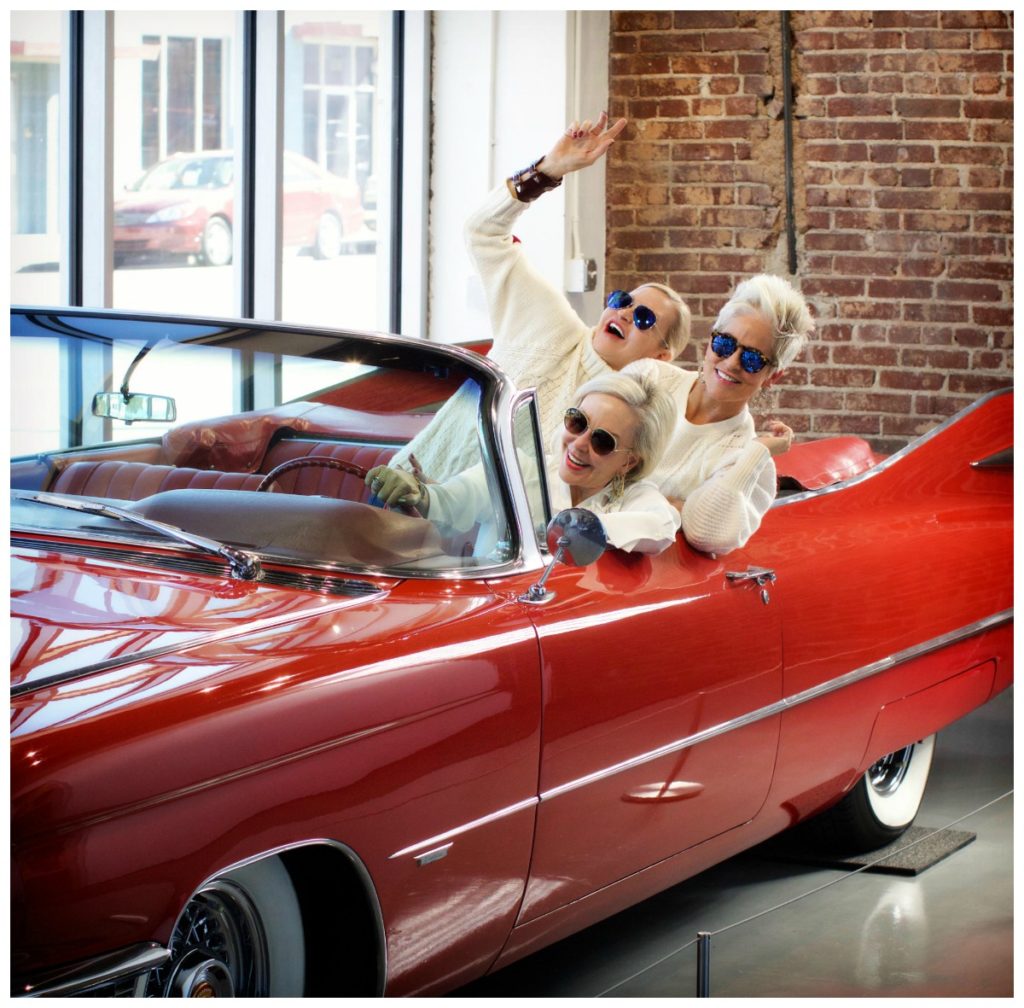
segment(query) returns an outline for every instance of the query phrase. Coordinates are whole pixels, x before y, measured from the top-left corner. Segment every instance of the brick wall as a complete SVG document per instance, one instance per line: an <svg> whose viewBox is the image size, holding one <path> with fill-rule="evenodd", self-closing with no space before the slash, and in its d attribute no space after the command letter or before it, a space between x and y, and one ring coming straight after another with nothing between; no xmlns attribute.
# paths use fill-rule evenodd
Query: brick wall
<svg viewBox="0 0 1024 1008"><path fill-rule="evenodd" d="M739 279L762 270L786 276L807 296L819 325L815 340L781 384L753 406L756 414L783 417L803 439L853 432L891 453L990 389L1012 384L1012 12L791 11L788 42L793 84L793 181L797 268L790 276L788 259L781 15L777 12L630 11L611 14L610 116L628 116L631 125L609 153L607 286L628 288L647 278L664 281L680 291L694 312L694 343L681 359L694 363L720 306Z"/></svg>

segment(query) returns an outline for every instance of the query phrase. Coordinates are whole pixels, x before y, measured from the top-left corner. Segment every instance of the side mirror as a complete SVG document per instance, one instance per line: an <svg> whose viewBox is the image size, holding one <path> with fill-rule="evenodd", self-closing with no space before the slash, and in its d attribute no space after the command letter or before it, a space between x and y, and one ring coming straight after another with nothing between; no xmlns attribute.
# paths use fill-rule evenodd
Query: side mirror
<svg viewBox="0 0 1024 1008"><path fill-rule="evenodd" d="M553 518L547 527L547 544L554 555L552 563L546 569L538 582L531 586L528 592L519 597L519 601L534 604L540 604L551 600L555 595L546 591L545 582L556 564L561 563L576 567L586 566L597 560L607 548L607 537L599 518L587 509L571 508L562 511Z"/></svg>
<svg viewBox="0 0 1024 1008"><path fill-rule="evenodd" d="M140 393L101 392L94 395L92 406L92 414L98 417L121 420L128 424L139 421L171 422L177 419L176 401L170 397Z"/></svg>

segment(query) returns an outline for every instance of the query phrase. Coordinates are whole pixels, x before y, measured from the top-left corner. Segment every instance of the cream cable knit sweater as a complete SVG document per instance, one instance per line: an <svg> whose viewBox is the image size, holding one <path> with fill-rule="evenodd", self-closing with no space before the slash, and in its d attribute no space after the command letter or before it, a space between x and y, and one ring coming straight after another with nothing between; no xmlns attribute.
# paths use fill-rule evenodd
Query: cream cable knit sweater
<svg viewBox="0 0 1024 1008"><path fill-rule="evenodd" d="M725 554L745 544L757 529L776 495L776 471L768 448L756 440L752 417L746 408L735 417L714 423L694 425L684 418L686 402L698 374L661 361L647 359L633 362L624 369L624 373L643 372L654 375L659 383L666 383L680 407L680 419L659 465L650 478L666 496L683 500L682 529L687 541L697 550L714 554Z"/></svg>
<svg viewBox="0 0 1024 1008"><path fill-rule="evenodd" d="M520 388L536 387L544 446L551 445L561 427L562 414L578 386L611 369L592 349L592 330L575 313L562 293L551 286L532 266L512 235L512 226L528 205L512 198L503 182L490 193L482 206L465 222L467 246L482 281L492 324L493 345L490 354ZM757 529L776 493L775 470L768 448L754 440L755 432L749 410L720 423L693 425L684 419L686 400L697 375L665 362L648 359L634 362L623 370L645 369L666 383L680 407L680 421L658 468L651 478L665 495L683 499L682 528L688 542L702 552L724 554L745 544ZM441 482L481 461L474 435L478 410L476 389L461 389L441 409L429 426L396 456L392 463L409 469L409 456L414 453L426 477Z"/></svg>
<svg viewBox="0 0 1024 1008"><path fill-rule="evenodd" d="M492 327L493 345L489 355L521 389L535 387L545 447L562 425L562 415L577 387L611 369L592 348L592 331L573 310L565 297L535 270L512 235L512 226L528 205L513 198L503 181L467 221L464 229L469 252L482 282ZM414 453L426 478L444 480L480 461L475 437L466 433L476 431L477 401L476 390L461 389L438 412L433 422L394 457L392 464L409 469L409 456Z"/></svg>

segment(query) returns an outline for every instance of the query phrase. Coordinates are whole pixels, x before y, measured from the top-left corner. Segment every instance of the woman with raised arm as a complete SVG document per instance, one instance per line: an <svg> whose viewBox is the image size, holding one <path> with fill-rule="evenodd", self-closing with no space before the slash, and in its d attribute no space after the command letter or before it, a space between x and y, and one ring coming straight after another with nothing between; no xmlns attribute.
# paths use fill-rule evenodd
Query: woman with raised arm
<svg viewBox="0 0 1024 1008"><path fill-rule="evenodd" d="M582 383L646 357L670 362L683 350L690 336L690 312L680 296L666 285L645 281L630 291L613 291L596 326L586 324L571 307L563 292L555 288L532 267L521 245L512 234L513 226L530 202L559 185L565 176L597 162L627 125L624 118L609 126L606 112L594 122L573 123L543 157L498 185L464 226L468 249L482 283L492 328L493 345L489 355L520 388L536 387L545 445L561 424L562 406ZM459 410L463 421L479 408L467 393L457 393L439 412L426 429L396 455L391 464L444 477L471 465L480 458L476 446L465 441L465 422L453 422L449 414Z"/></svg>

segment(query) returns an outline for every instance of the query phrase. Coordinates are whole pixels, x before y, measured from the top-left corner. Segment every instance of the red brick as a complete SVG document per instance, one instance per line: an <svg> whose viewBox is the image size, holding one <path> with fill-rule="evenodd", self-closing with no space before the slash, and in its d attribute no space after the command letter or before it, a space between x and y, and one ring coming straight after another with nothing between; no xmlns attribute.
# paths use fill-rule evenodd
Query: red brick
<svg viewBox="0 0 1024 1008"><path fill-rule="evenodd" d="M867 293L869 297L885 300L920 299L927 299L934 296L934 285L924 280L906 279L874 279L869 281Z"/></svg>
<svg viewBox="0 0 1024 1008"><path fill-rule="evenodd" d="M971 34L967 31L941 29L932 31L911 30L904 35L904 44L907 49L917 49L931 51L944 50L971 49Z"/></svg>
<svg viewBox="0 0 1024 1008"><path fill-rule="evenodd" d="M877 163L930 163L936 160L936 152L934 147L921 144L873 144L870 149L870 161Z"/></svg>
<svg viewBox="0 0 1024 1008"><path fill-rule="evenodd" d="M827 115L837 117L851 117L855 116L864 118L890 116L893 110L893 102L890 98L878 97L851 96L833 98L827 101Z"/></svg>
<svg viewBox="0 0 1024 1008"><path fill-rule="evenodd" d="M1012 120L1013 114L1013 103L1008 101L982 100L968 100L963 103L965 116L969 118L990 119L1005 121Z"/></svg>
<svg viewBox="0 0 1024 1008"><path fill-rule="evenodd" d="M942 28L1004 28L1009 26L1009 16L1006 11L993 10L969 11L943 11L940 15L940 23Z"/></svg>
<svg viewBox="0 0 1024 1008"><path fill-rule="evenodd" d="M735 13L731 11L715 11L711 10L699 11L686 11L676 10L671 23L675 29L705 29L733 27L736 23ZM616 17L622 16L618 13Z"/></svg>
<svg viewBox="0 0 1024 1008"><path fill-rule="evenodd" d="M902 118L938 118L955 119L960 117L961 111L961 102L955 99L945 98L904 98L895 100L895 112Z"/></svg>
<svg viewBox="0 0 1024 1008"><path fill-rule="evenodd" d="M938 12L930 11L898 10L886 10L873 12L873 23L878 28L921 28L938 27L940 23Z"/></svg>
<svg viewBox="0 0 1024 1008"><path fill-rule="evenodd" d="M855 345L833 347L832 359L835 364L852 365L895 366L898 362L899 351L896 347L880 346Z"/></svg>
<svg viewBox="0 0 1024 1008"><path fill-rule="evenodd" d="M962 323L968 321L970 309L968 305L960 303L929 302L907 302L903 307L903 316L906 321L931 323L944 322L957 322Z"/></svg>
<svg viewBox="0 0 1024 1008"><path fill-rule="evenodd" d="M948 281L937 283L936 288L936 293L939 298L954 301L962 301L994 303L1005 300L1005 295L1001 287L996 284L974 283L966 281Z"/></svg>
<svg viewBox="0 0 1024 1008"><path fill-rule="evenodd" d="M903 123L893 121L869 121L854 120L837 122L837 137L842 140L898 140L904 137Z"/></svg>
<svg viewBox="0 0 1024 1008"><path fill-rule="evenodd" d="M1009 307L985 305L972 306L971 317L976 324L988 326L1003 327L1013 327L1013 309Z"/></svg>
<svg viewBox="0 0 1024 1008"><path fill-rule="evenodd" d="M900 351L901 357L901 365L906 368L914 368L924 370L963 370L970 366L970 352L959 350L949 350L915 349L905 348Z"/></svg>
<svg viewBox="0 0 1024 1008"><path fill-rule="evenodd" d="M944 387L946 379L946 373L937 371L901 370L884 371L879 374L879 384L885 388L895 388L909 390L936 391Z"/></svg>

